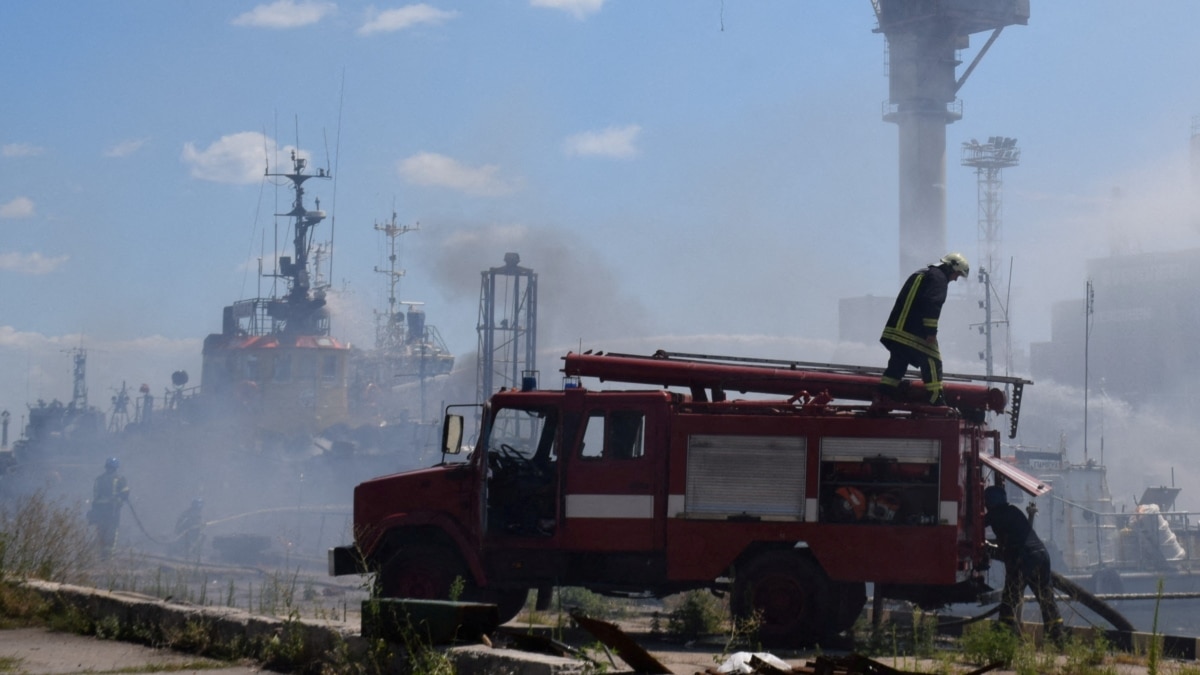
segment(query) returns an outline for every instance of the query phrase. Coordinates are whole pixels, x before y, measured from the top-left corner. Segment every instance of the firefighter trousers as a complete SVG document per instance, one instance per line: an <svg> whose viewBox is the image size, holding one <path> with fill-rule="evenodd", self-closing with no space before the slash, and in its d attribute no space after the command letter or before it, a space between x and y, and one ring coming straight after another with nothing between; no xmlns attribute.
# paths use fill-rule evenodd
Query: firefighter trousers
<svg viewBox="0 0 1200 675"><path fill-rule="evenodd" d="M1032 591L1040 607L1046 637L1057 643L1061 643L1064 637L1063 622L1058 610L1051 581L1051 573L1048 555L1045 551L1031 551L1024 554L1014 561L1005 561L1005 581L1002 593L998 621L1019 631L1018 618L1021 612L1024 590L1028 586Z"/></svg>
<svg viewBox="0 0 1200 675"><path fill-rule="evenodd" d="M931 403L939 403L943 402L942 366L940 357L927 354L907 345L888 341L884 343L890 354L888 362L880 381L881 390L898 399L898 388L910 365L918 367Z"/></svg>

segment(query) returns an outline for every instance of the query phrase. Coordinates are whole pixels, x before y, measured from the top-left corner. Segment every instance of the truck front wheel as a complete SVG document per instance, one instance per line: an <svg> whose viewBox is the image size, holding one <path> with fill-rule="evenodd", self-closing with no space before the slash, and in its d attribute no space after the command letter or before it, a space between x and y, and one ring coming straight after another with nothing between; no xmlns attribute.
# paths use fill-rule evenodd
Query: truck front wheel
<svg viewBox="0 0 1200 675"><path fill-rule="evenodd" d="M801 646L815 643L833 634L830 618L838 607L830 601L828 577L811 558L792 551L768 551L756 557L735 575L732 606L735 619L756 622L759 637L764 646Z"/></svg>
<svg viewBox="0 0 1200 675"><path fill-rule="evenodd" d="M378 576L377 585L380 596L432 600L449 600L451 586L457 577L467 578L464 567L456 554L443 546L433 545L417 545L400 549L382 565Z"/></svg>

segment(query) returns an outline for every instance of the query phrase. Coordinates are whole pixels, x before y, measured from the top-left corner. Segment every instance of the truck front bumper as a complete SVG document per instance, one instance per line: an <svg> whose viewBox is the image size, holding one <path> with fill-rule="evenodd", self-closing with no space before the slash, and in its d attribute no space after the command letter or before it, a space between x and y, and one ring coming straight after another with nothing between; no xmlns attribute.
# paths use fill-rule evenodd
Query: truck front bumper
<svg viewBox="0 0 1200 675"><path fill-rule="evenodd" d="M330 576L338 576L354 574L367 574L370 570L366 568L364 557L356 546L335 546L328 550L328 572Z"/></svg>

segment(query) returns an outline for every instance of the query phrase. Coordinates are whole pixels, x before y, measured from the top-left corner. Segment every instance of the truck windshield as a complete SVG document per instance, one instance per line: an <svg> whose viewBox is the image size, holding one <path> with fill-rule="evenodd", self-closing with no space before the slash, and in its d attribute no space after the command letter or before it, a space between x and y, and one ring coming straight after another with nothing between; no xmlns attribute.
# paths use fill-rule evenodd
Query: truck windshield
<svg viewBox="0 0 1200 675"><path fill-rule="evenodd" d="M530 409L503 408L496 411L487 439L488 455L500 454L513 455L515 459L547 461L554 459L555 452L554 445L557 432L558 418L557 410L536 408Z"/></svg>

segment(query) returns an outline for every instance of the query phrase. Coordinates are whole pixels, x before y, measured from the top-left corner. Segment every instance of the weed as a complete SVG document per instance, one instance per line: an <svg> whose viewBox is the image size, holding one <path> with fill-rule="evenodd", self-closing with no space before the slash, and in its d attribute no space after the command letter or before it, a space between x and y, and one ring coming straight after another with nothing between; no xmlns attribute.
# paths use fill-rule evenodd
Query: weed
<svg viewBox="0 0 1200 675"><path fill-rule="evenodd" d="M20 667L23 659L15 657L0 657L0 673L18 673L23 672L22 668Z"/></svg>
<svg viewBox="0 0 1200 675"><path fill-rule="evenodd" d="M95 622L94 629L95 636L101 639L112 640L118 640L121 636L121 627L119 619L113 615L107 615Z"/></svg>
<svg viewBox="0 0 1200 675"><path fill-rule="evenodd" d="M79 505L68 507L50 500L42 489L18 502L0 509L0 532L4 533L0 541L0 579L29 577L60 582L78 582L84 580L86 571L96 559L96 553Z"/></svg>
<svg viewBox="0 0 1200 675"><path fill-rule="evenodd" d="M965 660L969 663L982 666L998 662L1008 665L1012 664L1021 645L1020 637L1004 626L994 622L966 625L960 642Z"/></svg>
<svg viewBox="0 0 1200 675"><path fill-rule="evenodd" d="M717 663L722 662L736 649L747 649L751 651L762 651L760 642L758 641L759 631L761 627L762 619L760 612L755 612L751 616L732 619L729 624L730 629L721 653L714 658Z"/></svg>
<svg viewBox="0 0 1200 675"><path fill-rule="evenodd" d="M667 631L669 635L680 640L689 641L704 636L720 632L724 626L725 618L729 612L728 608L710 592L697 590L686 593L679 599L671 598L668 605L675 605L668 613Z"/></svg>
<svg viewBox="0 0 1200 675"><path fill-rule="evenodd" d="M1156 598L1150 641L1147 657L1147 663L1148 675L1157 675L1162 646L1162 642L1157 630L1158 624L1158 616L1164 588L1164 579L1160 576L1157 581Z"/></svg>
<svg viewBox="0 0 1200 675"><path fill-rule="evenodd" d="M284 623L281 629L274 635L263 643L258 653L258 657L266 668L284 671L292 671L313 661L312 656L306 646L303 629L293 617Z"/></svg>
<svg viewBox="0 0 1200 675"><path fill-rule="evenodd" d="M615 602L586 589L578 587L557 587L555 591L555 600L554 605L561 609L566 608L578 611L591 618L604 619L620 618L627 615L628 611L623 604Z"/></svg>
<svg viewBox="0 0 1200 675"><path fill-rule="evenodd" d="M0 582L0 629L19 627L33 624L48 610L47 605L37 593L27 588L5 582Z"/></svg>
<svg viewBox="0 0 1200 675"><path fill-rule="evenodd" d="M66 603L48 608L46 616L46 625L53 630L84 635L94 634L95 625L92 619L72 604Z"/></svg>
<svg viewBox="0 0 1200 675"><path fill-rule="evenodd" d="M1060 667L1060 674L1065 675L1086 675L1094 673L1115 672L1115 668L1099 669L1106 661L1109 645L1103 634L1097 632L1092 639L1088 640L1072 637L1065 642L1062 649L1063 662Z"/></svg>
<svg viewBox="0 0 1200 675"><path fill-rule="evenodd" d="M173 649L201 655L208 655L216 651L215 644L214 629L211 623L203 620L187 620L183 625L164 636L165 645Z"/></svg>

